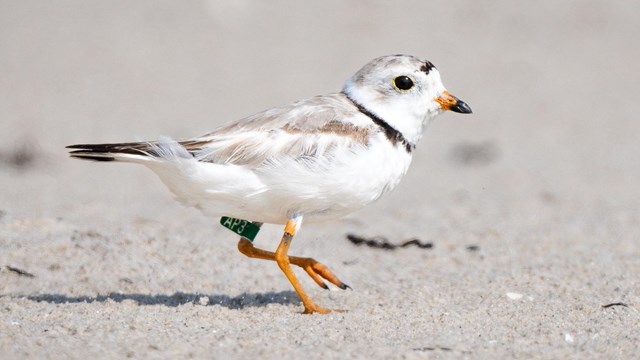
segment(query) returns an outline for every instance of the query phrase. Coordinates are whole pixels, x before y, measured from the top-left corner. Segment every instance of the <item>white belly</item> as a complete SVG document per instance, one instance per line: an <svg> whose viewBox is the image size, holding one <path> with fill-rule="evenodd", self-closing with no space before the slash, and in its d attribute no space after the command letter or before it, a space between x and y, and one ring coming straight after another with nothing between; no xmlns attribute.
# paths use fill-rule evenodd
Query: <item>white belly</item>
<svg viewBox="0 0 640 360"><path fill-rule="evenodd" d="M372 140L368 148L362 148L356 153L345 150L335 152L335 157L319 162L303 162L293 159L284 160L275 165L267 165L254 169L241 166L198 162L194 160L183 160L151 164L147 165L158 174L163 181L183 204L196 207L212 217L227 216L267 223L283 223L294 214L303 214L306 222L316 222L340 217L363 207L395 187L406 172L411 161L411 156L403 147L393 147L385 138Z"/></svg>

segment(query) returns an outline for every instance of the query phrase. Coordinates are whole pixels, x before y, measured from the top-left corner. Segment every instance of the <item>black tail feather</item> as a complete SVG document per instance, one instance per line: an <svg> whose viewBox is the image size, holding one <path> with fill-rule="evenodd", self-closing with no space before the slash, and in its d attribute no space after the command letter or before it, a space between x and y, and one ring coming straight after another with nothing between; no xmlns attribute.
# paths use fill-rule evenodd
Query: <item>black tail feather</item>
<svg viewBox="0 0 640 360"><path fill-rule="evenodd" d="M71 157L97 161L111 161L118 160L118 156L109 156L109 154L124 154L137 155L147 157L162 157L158 152L159 147L157 142L132 142L128 143L115 143L93 144L78 144L66 146L67 149L72 149L69 153ZM192 140L177 141L182 146L191 154L201 149L203 145L207 143L206 141Z"/></svg>
<svg viewBox="0 0 640 360"><path fill-rule="evenodd" d="M156 152L149 142L134 142L130 143L119 143L97 144L80 144L70 145L65 148L72 149L69 153L70 157L96 161L115 161L117 157L108 156L108 154L127 154L147 156L155 156Z"/></svg>
<svg viewBox="0 0 640 360"><path fill-rule="evenodd" d="M113 161L117 160L113 157L101 156L93 156L84 152L80 151L74 151L69 153L71 157L86 160L98 161L103 162Z"/></svg>
<svg viewBox="0 0 640 360"><path fill-rule="evenodd" d="M153 149L149 142L134 142L130 143L118 143L96 144L82 144L70 145L65 148L69 149L73 149L72 153L81 151L85 153L122 153L140 155L147 155L154 150Z"/></svg>

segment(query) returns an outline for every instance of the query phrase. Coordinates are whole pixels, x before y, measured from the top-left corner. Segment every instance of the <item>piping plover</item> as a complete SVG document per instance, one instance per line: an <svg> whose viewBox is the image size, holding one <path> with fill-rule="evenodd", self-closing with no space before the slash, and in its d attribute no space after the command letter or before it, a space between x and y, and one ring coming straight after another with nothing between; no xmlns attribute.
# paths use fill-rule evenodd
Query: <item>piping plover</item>
<svg viewBox="0 0 640 360"><path fill-rule="evenodd" d="M256 229L263 223L286 224L280 244L275 252L258 249L240 230L239 250L248 257L275 260L293 286L303 303L305 313L326 313L330 310L317 306L306 294L289 265L301 266L319 286L328 289L322 278L343 289L348 287L325 266L311 258L288 256L288 249L303 220L313 222L337 218L367 205L395 187L408 169L416 143L431 120L446 110L462 113L472 113L469 106L449 93L442 84L439 72L431 62L406 55L393 55L375 58L347 80L341 92L318 96L286 106L273 108L225 125L207 134L190 139L108 144L84 144L68 146L72 157L100 161L118 161L142 164L154 171L183 204L196 207L211 216L232 218L228 227L252 226Z"/></svg>

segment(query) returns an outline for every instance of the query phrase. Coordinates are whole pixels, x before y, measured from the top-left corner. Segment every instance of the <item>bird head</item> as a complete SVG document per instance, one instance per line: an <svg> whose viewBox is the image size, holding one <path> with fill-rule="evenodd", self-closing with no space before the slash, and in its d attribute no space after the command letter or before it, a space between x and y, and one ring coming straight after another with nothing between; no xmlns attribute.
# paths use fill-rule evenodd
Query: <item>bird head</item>
<svg viewBox="0 0 640 360"><path fill-rule="evenodd" d="M433 118L447 110L460 113L471 113L471 107L447 91L442 82L439 72L432 63L409 55L391 55L377 58L371 61L354 74L344 85L343 92L354 101L381 118L395 129L399 131L410 141L414 144L420 138L425 127Z"/></svg>

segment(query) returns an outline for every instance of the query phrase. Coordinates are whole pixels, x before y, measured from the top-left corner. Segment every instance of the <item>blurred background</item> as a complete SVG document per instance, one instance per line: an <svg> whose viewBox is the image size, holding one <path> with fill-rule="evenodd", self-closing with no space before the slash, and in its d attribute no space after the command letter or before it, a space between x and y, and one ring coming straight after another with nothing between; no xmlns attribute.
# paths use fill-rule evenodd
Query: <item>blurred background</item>
<svg viewBox="0 0 640 360"><path fill-rule="evenodd" d="M245 357L282 358L282 352L296 352L297 358L396 357L401 353L413 358L444 347L457 357L498 358L573 358L634 358L639 340L637 275L640 269L640 123L638 113L640 94L640 2L627 0L457 1L172 1L0 0L0 271L0 302L4 317L0 324L0 357L98 357L121 358L154 350L186 356L232 358L245 349ZM226 122L299 99L340 90L345 80L374 57L405 52L431 61L439 68L446 88L473 107L473 115L445 114L436 120L417 147L411 169L396 190L365 209L332 224L305 225L290 254L317 257L356 290L344 292L321 290L301 273L305 288L320 305L352 310L324 318L296 316L300 303L276 265L244 259L235 249L237 237L197 211L180 206L152 172L140 166L69 160L65 145L188 137L203 134ZM435 245L431 249L404 248L394 252L354 246L345 239L346 234L386 237L393 243L415 238ZM276 248L282 227L264 226L257 244L266 249ZM33 279L4 271L7 264L37 275Z"/></svg>
<svg viewBox="0 0 640 360"><path fill-rule="evenodd" d="M419 145L411 171L398 190L367 212L391 211L409 217L437 209L452 198L475 204L477 212L503 217L516 212L536 217L540 204L568 204L591 209L631 206L638 210L640 162L639 128L636 103L640 97L638 65L640 46L635 37L640 33L639 2L594 0L518 2L436 1L372 1L365 4L348 1L303 2L283 1L255 2L246 0L224 1L7 1L0 1L0 186L0 209L15 216L95 216L116 219L163 207L174 207L171 197L151 172L134 166L89 164L68 159L64 145L87 142L115 142L158 138L163 135L179 138L203 134L219 125L270 107L319 94L340 91L344 80L375 56L398 53L412 54L432 61L440 70L447 89L471 105L475 115L445 114L433 125Z"/></svg>

